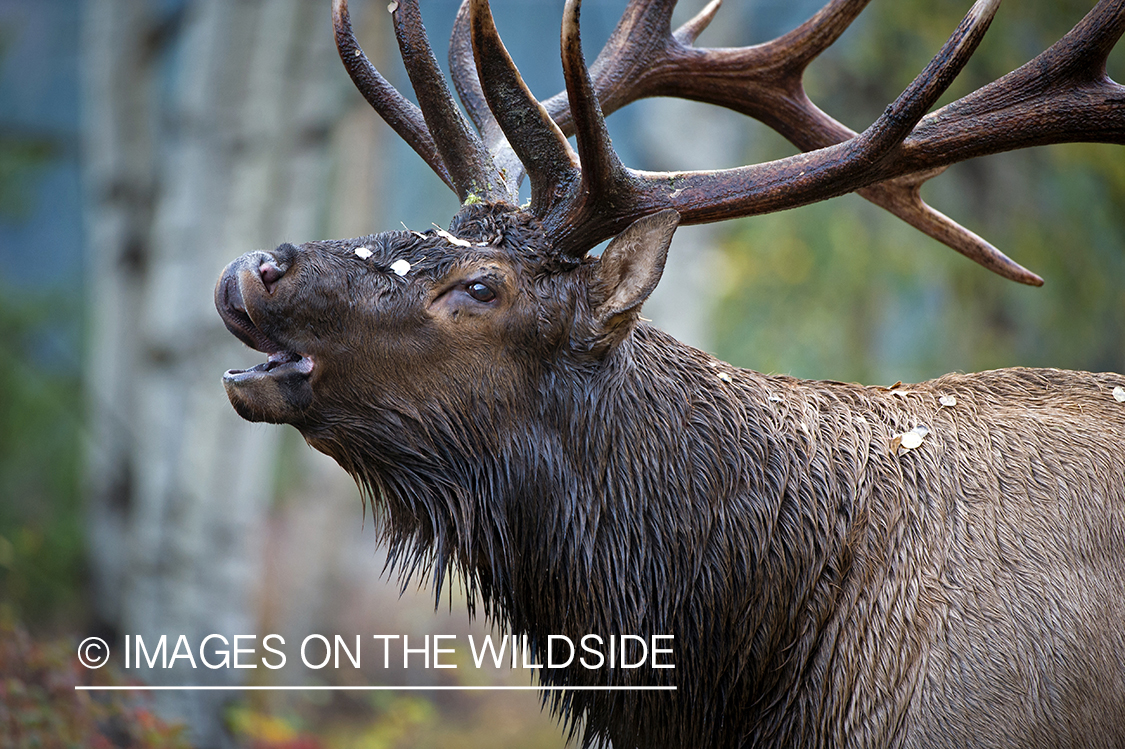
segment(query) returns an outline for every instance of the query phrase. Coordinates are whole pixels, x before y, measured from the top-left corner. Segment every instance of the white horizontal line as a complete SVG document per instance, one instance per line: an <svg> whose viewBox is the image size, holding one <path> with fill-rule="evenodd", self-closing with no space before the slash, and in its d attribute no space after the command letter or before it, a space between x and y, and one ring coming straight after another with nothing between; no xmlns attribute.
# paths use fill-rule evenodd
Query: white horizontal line
<svg viewBox="0 0 1125 749"><path fill-rule="evenodd" d="M505 686L419 686L408 686L75 686L76 691L172 691L176 690L193 691L384 691L676 691L676 686Z"/></svg>

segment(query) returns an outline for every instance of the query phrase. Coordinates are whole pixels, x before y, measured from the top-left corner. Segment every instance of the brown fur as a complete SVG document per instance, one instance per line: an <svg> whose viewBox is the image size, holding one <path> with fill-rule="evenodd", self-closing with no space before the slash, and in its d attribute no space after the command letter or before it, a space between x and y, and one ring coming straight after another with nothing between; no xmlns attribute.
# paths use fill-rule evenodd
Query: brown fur
<svg viewBox="0 0 1125 749"><path fill-rule="evenodd" d="M431 574L438 595L448 570L456 567L489 616L544 646L547 634L674 634L675 670L543 670L548 684L674 684L677 692L554 692L550 702L590 744L607 737L615 747L884 746L1124 746L1125 738L1125 406L1113 397L1122 375L1019 369L962 375L891 389L769 376L730 366L640 323L624 301L643 301L660 271L662 254L638 263L611 247L608 261L570 261L547 248L534 219L506 207L466 208L450 228L474 247L401 232L257 254L234 262L220 282L219 306L230 324L229 283L239 283L247 314L263 337L316 363L306 380L264 377L227 383L233 404L246 418L291 423L353 475L378 509L394 563L405 573ZM496 304L475 304L457 289L483 276L497 287ZM262 258L273 258L285 273L273 294L255 278ZM922 424L931 430L917 449L894 450L894 437ZM387 271L396 258L412 263L405 279ZM357 246L374 251L367 261L354 256Z"/></svg>

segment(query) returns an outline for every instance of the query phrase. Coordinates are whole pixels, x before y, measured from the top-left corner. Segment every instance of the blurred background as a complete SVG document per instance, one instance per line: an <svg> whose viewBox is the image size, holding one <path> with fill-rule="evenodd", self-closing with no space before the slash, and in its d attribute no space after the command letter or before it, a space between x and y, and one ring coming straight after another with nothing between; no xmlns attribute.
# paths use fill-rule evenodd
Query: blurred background
<svg viewBox="0 0 1125 749"><path fill-rule="evenodd" d="M454 197L363 103L335 57L328 0L0 0L0 682L0 744L15 746L107 745L221 747L559 747L565 736L532 693L163 693L157 698L84 699L74 683L216 684L527 684L524 673L392 671L124 670L119 655L97 673L76 666L75 644L87 635L102 635L119 654L122 636L280 633L292 644L308 634L484 633L455 593L435 611L432 591L386 577L372 523L344 472L306 447L294 429L245 424L230 409L220 382L222 372L260 359L226 332L212 306L212 285L226 262L249 250L292 242L446 224L456 209ZM1000 155L955 166L922 190L927 200L1047 279L1043 289L1018 286L983 270L854 195L784 213L679 231L663 281L644 314L678 336L740 366L771 372L887 385L961 371L1019 365L1125 371L1125 151L1115 146L1078 144ZM806 79L811 99L854 130L864 129L926 63L969 6L968 0L875 0L838 43L811 66ZM654 169L720 168L788 155L793 149L766 128L732 113L688 102L652 100L631 105L608 120L616 148L630 166ZM1094 5L1090 0L1009 1L943 104L1023 64L1059 38ZM492 0L501 34L535 94L544 99L563 87L556 45L563 0ZM796 26L820 6L809 0L728 0L700 45L739 45L765 41ZM371 59L406 93L384 0L353 0L353 20ZM594 58L624 8L624 0L585 0L582 17L587 58ZM458 2L422 0L434 47L444 48ZM1125 52L1110 56L1110 77L1125 79ZM697 12L703 3L684 0L677 22Z"/></svg>

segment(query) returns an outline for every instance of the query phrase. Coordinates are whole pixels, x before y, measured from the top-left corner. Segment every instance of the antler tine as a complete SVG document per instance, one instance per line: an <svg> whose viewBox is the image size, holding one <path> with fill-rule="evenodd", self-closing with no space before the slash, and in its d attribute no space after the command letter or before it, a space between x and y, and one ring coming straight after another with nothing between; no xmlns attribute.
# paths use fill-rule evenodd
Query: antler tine
<svg viewBox="0 0 1125 749"><path fill-rule="evenodd" d="M398 0L397 7L392 13L396 35L403 61L418 99L421 111L443 161L450 174L459 198L463 202L474 196L485 201L513 201L515 196L510 195L480 136L470 128L454 102L428 41L416 0Z"/></svg>
<svg viewBox="0 0 1125 749"><path fill-rule="evenodd" d="M607 115L638 99L653 95L646 92L645 86L653 68L661 63L667 55L667 40L672 39L670 21L676 0L631 0L610 37L589 70L603 113ZM574 134L574 125L567 91L565 90L544 101L544 106L567 135ZM719 7L721 0L713 0L708 6L685 26L698 25L697 35L705 27Z"/></svg>
<svg viewBox="0 0 1125 749"><path fill-rule="evenodd" d="M925 117L888 168L900 174L1017 148L1077 141L1125 144L1125 87L1107 78L1105 68L1107 57L1125 31L1125 0L1101 0L1070 32L1044 52L1015 71Z"/></svg>
<svg viewBox="0 0 1125 749"><path fill-rule="evenodd" d="M471 38L483 94L492 113L529 175L532 194L531 212L539 216L550 211L557 199L562 198L566 187L580 179L577 157L563 134L524 82L499 37L487 0L471 0Z"/></svg>
<svg viewBox="0 0 1125 749"><path fill-rule="evenodd" d="M1125 31L1125 16L1123 12L1124 4L1110 0L1102 0L1058 44L1052 46L1052 49L1060 49L1060 44L1071 49L1077 49L1073 59L1077 62L1083 60L1087 63L1087 72L1099 80L1106 78L1106 65L1108 57ZM1094 42L1086 48L1073 43L1085 37L1091 38Z"/></svg>
<svg viewBox="0 0 1125 749"><path fill-rule="evenodd" d="M597 208L587 208L588 201L577 201L569 215L552 216L545 220L549 232L559 244L574 253L612 235L636 218L668 206L681 212L683 223L703 223L741 215L750 215L801 205L839 195L895 175L876 174L889 153L900 144L971 56L999 5L999 0L978 0L933 60L872 126L855 138L838 145L768 163L715 172L658 173L630 172L616 178L609 190L616 214L596 220ZM578 110L572 94L572 109Z"/></svg>
<svg viewBox="0 0 1125 749"><path fill-rule="evenodd" d="M914 127L952 82L976 49L1000 4L1000 0L977 0L949 40L939 52L887 110L866 130L850 142L874 155L886 153L890 148L902 142ZM849 172L854 166L850 162L839 167Z"/></svg>
<svg viewBox="0 0 1125 749"><path fill-rule="evenodd" d="M472 0L462 0L455 18L450 39L448 59L450 68L450 74L459 98L490 150L502 139L503 135L488 106L477 73L476 62L473 47L470 17Z"/></svg>
<svg viewBox="0 0 1125 749"><path fill-rule="evenodd" d="M564 8L561 38L563 72L573 120L581 170L581 184L571 203L561 205L563 209L543 217L548 236L552 235L551 222L559 214L573 213L576 208L586 219L618 210L617 198L630 194L632 178L628 169L622 164L612 146L601 108L581 49L580 22L581 0L567 0ZM584 255L590 245L581 248L559 244L564 252L578 256Z"/></svg>
<svg viewBox="0 0 1125 749"><path fill-rule="evenodd" d="M722 0L711 0L700 12L673 33L673 39L680 44L686 46L692 45L703 31L709 26L722 4Z"/></svg>
<svg viewBox="0 0 1125 749"><path fill-rule="evenodd" d="M946 245L985 268L1007 279L1034 286L1041 286L1044 282L1041 277L1012 260L984 239L962 226L924 202L919 195L921 185L945 169L940 168L929 172L909 175L875 184L857 191L862 196L900 218L910 225Z"/></svg>
<svg viewBox="0 0 1125 749"><path fill-rule="evenodd" d="M333 0L333 19L337 49L345 68L358 90L376 111L423 159L440 178L452 189L456 189L425 123L421 110L399 93L377 70L370 62L360 47L352 29L347 0Z"/></svg>
<svg viewBox="0 0 1125 749"><path fill-rule="evenodd" d="M470 0L463 0L456 15L450 39L449 54L450 73L459 98L473 121L504 180L511 195L519 195L519 186L524 176L524 167L512 148L490 109L479 81L472 41L470 17Z"/></svg>

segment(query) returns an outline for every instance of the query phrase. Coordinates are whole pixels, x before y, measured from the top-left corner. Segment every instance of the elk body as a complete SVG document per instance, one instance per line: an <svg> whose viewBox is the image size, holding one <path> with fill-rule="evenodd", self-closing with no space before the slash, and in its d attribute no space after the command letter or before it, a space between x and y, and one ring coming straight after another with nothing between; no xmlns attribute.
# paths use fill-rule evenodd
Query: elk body
<svg viewBox="0 0 1125 749"><path fill-rule="evenodd" d="M811 105L800 90L800 71L866 4L836 0L791 35L759 48L703 51L690 46L717 6L671 33L671 3L633 0L600 59L588 71L580 56L577 0L568 1L562 31L568 95L539 103L527 91L499 42L485 0L465 2L450 46L455 81L480 137L462 121L436 69L413 0L397 4L395 29L421 108L408 104L369 66L351 35L344 3L335 8L340 54L363 93L461 197L465 204L446 232L393 232L250 253L230 264L216 287L216 304L229 329L269 361L223 378L231 403L246 419L290 424L352 475L381 513L393 560L406 572L433 573L437 589L455 567L491 617L543 648L547 635L674 635L675 669L543 669L544 684L577 686L676 686L676 691L564 691L551 701L589 745L608 738L615 747L750 746L1125 746L1125 446L1125 376L1023 368L957 376L891 389L763 375L729 366L642 323L637 312L658 281L676 225L773 210L855 190L986 266L1025 283L1039 279L920 201L916 187L947 164L982 153L1062 140L1125 141L1124 89L1104 77L1105 57L1125 27L1125 2L1104 0L1065 38L1023 69L923 119L990 21L996 2L978 2L927 71L864 134L851 134ZM716 173L650 174L621 166L608 143L601 113L641 95L681 95L689 73L693 95L760 116L813 152L774 163ZM518 209L514 196L525 170L533 188L531 205ZM779 58L788 70L770 84L755 76ZM735 68L745 86L725 94L722 71ZM1017 127L1027 112L1046 112L1035 129ZM614 236L599 259L586 250ZM577 154L564 137L577 133Z"/></svg>

